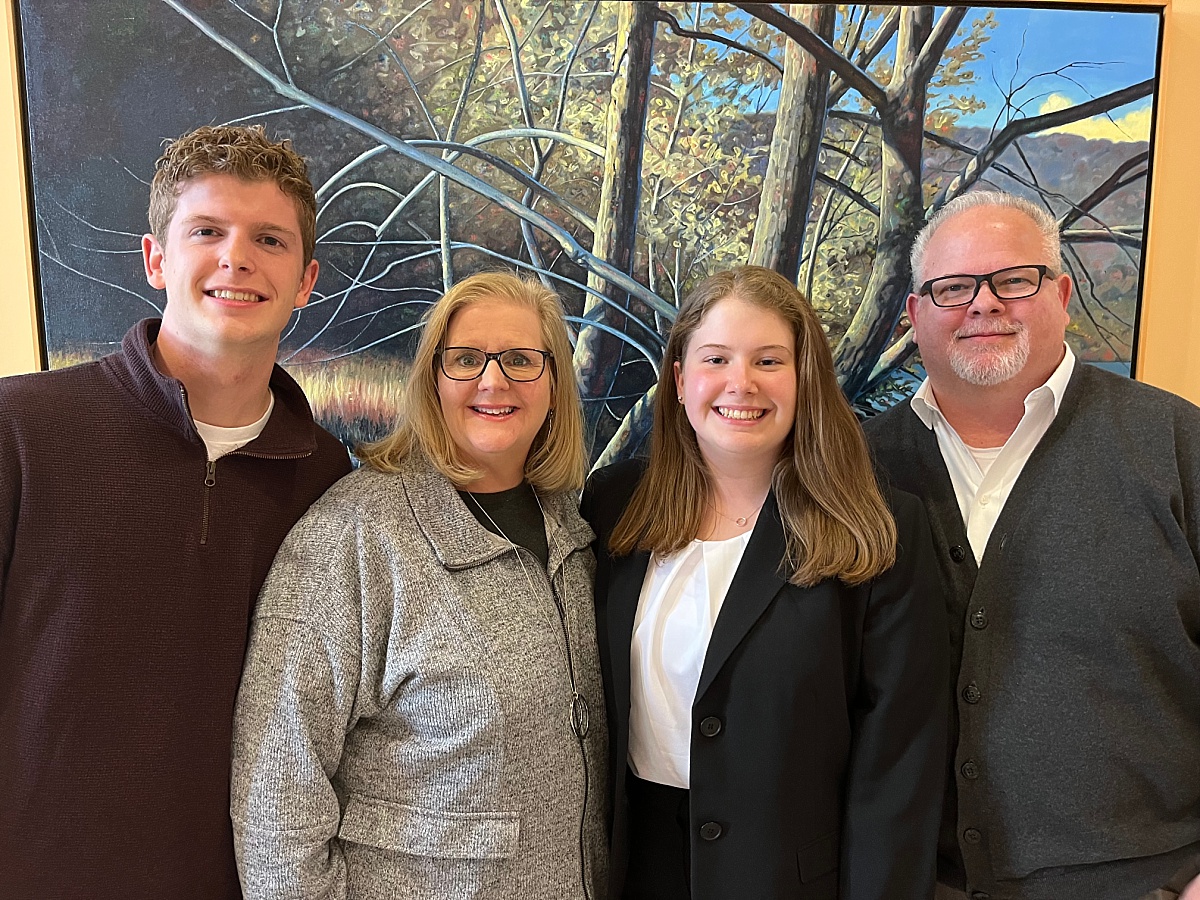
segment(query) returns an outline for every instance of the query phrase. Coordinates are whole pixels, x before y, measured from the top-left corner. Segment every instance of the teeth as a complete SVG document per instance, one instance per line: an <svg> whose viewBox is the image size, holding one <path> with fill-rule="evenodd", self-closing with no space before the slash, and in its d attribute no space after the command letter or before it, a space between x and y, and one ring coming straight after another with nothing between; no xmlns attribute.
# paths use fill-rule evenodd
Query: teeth
<svg viewBox="0 0 1200 900"><path fill-rule="evenodd" d="M257 302L261 300L260 295L251 292L247 292L226 290L217 290L209 292L214 298L244 302Z"/></svg>
<svg viewBox="0 0 1200 900"><path fill-rule="evenodd" d="M717 407L719 414L726 418L738 420L754 420L760 418L765 414L765 410L755 410L733 409L721 407Z"/></svg>
<svg viewBox="0 0 1200 900"><path fill-rule="evenodd" d="M509 414L515 411L515 407L499 408L488 408L472 407L475 411L486 415L495 416L500 416Z"/></svg>

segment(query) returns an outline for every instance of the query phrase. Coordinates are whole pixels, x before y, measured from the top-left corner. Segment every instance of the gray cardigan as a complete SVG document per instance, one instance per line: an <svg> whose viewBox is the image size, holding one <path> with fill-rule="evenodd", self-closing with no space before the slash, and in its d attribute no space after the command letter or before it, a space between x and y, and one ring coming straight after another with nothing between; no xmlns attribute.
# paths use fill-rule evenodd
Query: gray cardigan
<svg viewBox="0 0 1200 900"><path fill-rule="evenodd" d="M970 888L997 898L1053 897L1059 900L1131 899L1170 881L1173 873L1200 859L1200 410L1177 396L1080 364L1069 382L1059 413L1030 458L1005 505L977 570L947 471L934 435L905 403L867 424L874 453L896 486L921 496L927 507L949 603L958 733L943 824L941 877L952 882L965 875Z"/></svg>
<svg viewBox="0 0 1200 900"><path fill-rule="evenodd" d="M297 524L281 548L258 603L236 712L233 749L232 813L240 874L246 898L471 898L569 900L603 896L606 875L604 706L593 631L591 531L578 515L574 496L543 496L550 553L548 573L530 555L480 527L447 480L416 454L394 476L363 468L337 483ZM559 603L564 611L576 684L591 706L590 731L582 742L570 730L572 688Z"/></svg>

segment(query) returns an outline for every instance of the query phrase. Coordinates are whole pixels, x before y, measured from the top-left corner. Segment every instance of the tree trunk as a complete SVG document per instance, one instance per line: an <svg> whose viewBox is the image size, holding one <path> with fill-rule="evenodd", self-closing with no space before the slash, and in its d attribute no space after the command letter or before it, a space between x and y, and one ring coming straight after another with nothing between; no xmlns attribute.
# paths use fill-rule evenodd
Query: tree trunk
<svg viewBox="0 0 1200 900"><path fill-rule="evenodd" d="M829 70L794 41L788 41L785 50L784 71L766 174L764 179L749 258L751 264L771 268L793 281L798 277L806 227L824 127L829 84ZM827 42L832 43L836 16L836 6L832 4L792 4L789 14Z"/></svg>
<svg viewBox="0 0 1200 900"><path fill-rule="evenodd" d="M897 55L886 106L880 109L882 152L880 211L876 254L865 297L835 352L836 368L845 394L853 400L864 390L876 363L891 341L912 282L908 257L913 239L925 220L921 182L923 129L929 73L917 70L916 61L932 30L933 7L903 7L899 27Z"/></svg>
<svg viewBox="0 0 1200 900"><path fill-rule="evenodd" d="M640 195L642 152L652 60L656 3L628 3L619 5L613 84L607 118L607 137L602 188L592 253L623 273L631 275ZM573 361L584 405L585 425L590 440L605 411L605 402L622 358L623 344L619 338L596 327L580 330ZM628 308L628 294L593 273L588 279L589 287L602 293L620 308ZM626 317L607 304L595 318L619 331L625 331ZM585 317L603 300L589 293L585 302Z"/></svg>

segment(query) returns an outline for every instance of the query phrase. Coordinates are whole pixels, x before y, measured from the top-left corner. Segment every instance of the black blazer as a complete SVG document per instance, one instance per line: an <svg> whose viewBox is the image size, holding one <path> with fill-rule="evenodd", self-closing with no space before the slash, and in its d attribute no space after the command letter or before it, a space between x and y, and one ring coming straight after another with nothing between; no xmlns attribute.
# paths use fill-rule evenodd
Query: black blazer
<svg viewBox="0 0 1200 900"><path fill-rule="evenodd" d="M900 536L897 563L883 577L853 588L831 579L807 589L792 585L778 572L786 545L773 494L766 501L713 629L693 706L690 786L691 880L693 900L795 898L799 900L929 900L933 893L936 845L946 759L948 642L945 610L925 513L914 496L897 492L890 496ZM627 861L627 808L624 783L627 768L632 628L650 554L614 558L605 550L610 536L641 475L643 463L634 461L607 467L588 480L582 512L597 533L596 616L610 732L612 847L610 898L621 897Z"/></svg>

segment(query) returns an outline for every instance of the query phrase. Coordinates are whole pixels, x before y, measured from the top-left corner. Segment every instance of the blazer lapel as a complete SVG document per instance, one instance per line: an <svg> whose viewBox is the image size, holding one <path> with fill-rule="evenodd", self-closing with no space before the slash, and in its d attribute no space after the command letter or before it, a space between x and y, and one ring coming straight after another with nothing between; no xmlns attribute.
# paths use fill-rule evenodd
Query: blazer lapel
<svg viewBox="0 0 1200 900"><path fill-rule="evenodd" d="M628 556L613 559L611 581L607 593L607 616L609 651L612 662L614 697L614 708L622 719L622 728L627 726L630 701L630 661L632 634L641 591L651 554L645 551L636 551Z"/></svg>
<svg viewBox="0 0 1200 900"><path fill-rule="evenodd" d="M768 496L717 617L707 650L695 698L703 696L730 655L757 621L777 594L789 582L779 573L786 547L782 525L773 492Z"/></svg>

